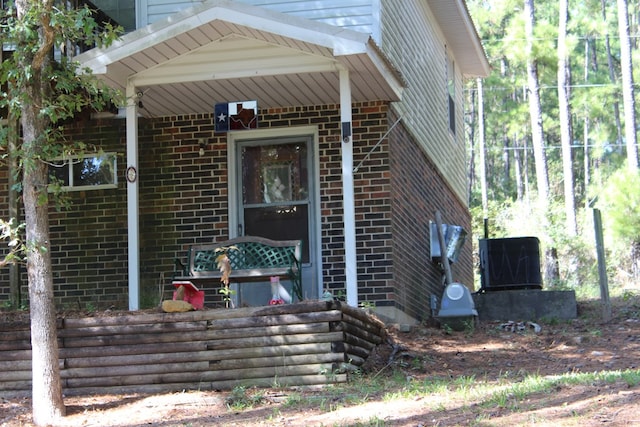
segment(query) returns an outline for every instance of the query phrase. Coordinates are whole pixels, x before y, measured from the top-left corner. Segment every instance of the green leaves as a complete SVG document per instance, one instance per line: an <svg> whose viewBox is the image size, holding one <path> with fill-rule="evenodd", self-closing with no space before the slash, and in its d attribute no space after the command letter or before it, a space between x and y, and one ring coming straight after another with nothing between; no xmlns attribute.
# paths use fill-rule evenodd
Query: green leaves
<svg viewBox="0 0 640 427"><path fill-rule="evenodd" d="M615 238L628 243L633 243L640 242L640 172L636 171L630 171L627 166L619 168L609 179L600 194L598 205L600 205L604 214L603 218L606 226L613 232Z"/></svg>

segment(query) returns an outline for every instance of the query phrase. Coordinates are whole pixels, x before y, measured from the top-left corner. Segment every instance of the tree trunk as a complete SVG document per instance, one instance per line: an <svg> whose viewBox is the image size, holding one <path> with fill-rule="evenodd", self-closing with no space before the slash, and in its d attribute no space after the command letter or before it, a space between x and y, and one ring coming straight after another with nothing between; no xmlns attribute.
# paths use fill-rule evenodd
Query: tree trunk
<svg viewBox="0 0 640 427"><path fill-rule="evenodd" d="M640 277L640 242L634 241L631 245L630 256L631 260L632 276L636 282Z"/></svg>
<svg viewBox="0 0 640 427"><path fill-rule="evenodd" d="M620 53L621 69L623 85L623 91L625 135L628 167L632 170L638 170L638 158L636 128L634 89L634 82L632 70L632 65L631 50L629 32L628 5L626 0L617 0L618 10L618 20L620 44Z"/></svg>
<svg viewBox="0 0 640 427"><path fill-rule="evenodd" d="M510 139L506 127L503 129L503 133L502 140L503 138L502 157L503 170L502 177L502 186L506 196L511 187L511 176L510 147Z"/></svg>
<svg viewBox="0 0 640 427"><path fill-rule="evenodd" d="M529 102L533 150L534 152L537 188L538 192L538 205L542 223L540 228L542 234L541 239L545 245L545 276L544 281L548 284L557 282L558 276L556 275L557 269L553 267L558 256L554 256L554 251L551 239L548 233L551 224L549 208L549 183L547 163L544 144L544 136L537 63L533 55L534 28L535 22L534 0L524 0L525 28L527 40L527 69L529 92Z"/></svg>
<svg viewBox="0 0 640 427"><path fill-rule="evenodd" d="M585 204L585 208L588 209L590 206L591 201L590 200L589 188L590 182L590 161L589 130L590 123L589 118L587 114L585 114L583 129L584 160L583 162L584 172L583 187Z"/></svg>
<svg viewBox="0 0 640 427"><path fill-rule="evenodd" d="M614 63L613 58L611 52L610 39L608 31L605 38L605 44L607 55L608 68L610 81L614 84L616 83L616 77ZM616 97L613 102L614 112L614 118L616 123L617 137L617 143L620 147L623 141L622 132L622 127L620 117L620 112L618 98ZM601 0L601 5L602 17L606 28L607 21L606 14L606 5L605 0Z"/></svg>
<svg viewBox="0 0 640 427"><path fill-rule="evenodd" d="M523 162L520 152L519 142L518 139L514 138L514 148L515 146L514 155L515 174L516 186L516 190L517 200L519 201L523 200L525 191L524 186L524 182L522 162Z"/></svg>
<svg viewBox="0 0 640 427"><path fill-rule="evenodd" d="M18 20L29 21L29 16L34 14L33 8L42 7L38 12L42 18L41 26L34 29L38 31L40 45L36 51L28 50L19 58L21 72L29 71L31 76L23 88L27 101L22 103L21 110L23 161L23 199L26 228L26 249L31 325L32 369L32 414L34 424L41 426L55 424L65 413L60 376L53 283L52 266L50 255L49 216L48 215L48 166L41 159L45 158L44 148L48 142L47 137L50 122L40 110L44 104L44 100L51 90L50 81L43 78L43 72L48 69L54 36L47 20L53 6L53 0L42 0L42 4L37 6L26 0L19 0L15 2Z"/></svg>
<svg viewBox="0 0 640 427"><path fill-rule="evenodd" d="M483 214L484 218L488 218L488 200L487 181L486 148L484 118L484 100L482 79L478 78L477 80L478 96L478 108L479 140L480 166L480 174Z"/></svg>
<svg viewBox="0 0 640 427"><path fill-rule="evenodd" d="M542 113L541 103L540 101L538 71L537 62L532 53L533 49L532 45L534 38L533 30L535 22L534 0L524 0L525 20L528 56L527 60L528 90L532 140L535 162L537 187L539 198L542 203L547 203L549 190L549 182L546 156L545 152Z"/></svg>
<svg viewBox="0 0 640 427"><path fill-rule="evenodd" d="M47 190L47 163L37 161L30 166L23 179L23 194L26 229L27 253L27 268L29 291L31 324L33 421L37 425L48 425L66 414L63 401L58 358L58 349L51 260L50 254L48 207L46 202ZM36 108L23 108L22 123L25 150L38 150L38 142L46 129L38 118Z"/></svg>
<svg viewBox="0 0 640 427"><path fill-rule="evenodd" d="M467 182L467 193L469 198L471 197L475 181L476 168L475 164L476 160L475 155L475 131L477 122L477 118L475 106L476 95L475 91L470 91L470 98L468 101L470 108L469 115L470 115L468 136L470 157L469 155L468 179Z"/></svg>
<svg viewBox="0 0 640 427"><path fill-rule="evenodd" d="M575 207L575 195L571 145L573 138L573 132L571 118L570 93L569 87L570 87L571 78L567 48L566 43L566 38L568 19L568 0L560 0L559 5L558 54L558 92L559 112L561 135L562 158L564 181L564 191L566 223L566 230L569 236L577 236L577 225Z"/></svg>

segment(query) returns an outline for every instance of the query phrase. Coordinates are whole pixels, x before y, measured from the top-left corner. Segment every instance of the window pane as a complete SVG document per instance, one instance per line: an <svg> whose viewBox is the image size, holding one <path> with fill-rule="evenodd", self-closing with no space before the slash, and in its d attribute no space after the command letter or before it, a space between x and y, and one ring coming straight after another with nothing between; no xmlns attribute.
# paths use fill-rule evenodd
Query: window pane
<svg viewBox="0 0 640 427"><path fill-rule="evenodd" d="M292 143L264 146L249 146L244 148L242 153L243 183L243 203L248 204L277 204L295 201L303 201L308 199L308 173L306 160L307 156L306 143Z"/></svg>
<svg viewBox="0 0 640 427"><path fill-rule="evenodd" d="M97 157L88 157L81 159L74 160L73 165L73 187L83 186L112 184L115 182L114 177L114 172L113 168L114 160L113 155Z"/></svg>
<svg viewBox="0 0 640 427"><path fill-rule="evenodd" d="M54 178L56 182L60 183L60 185L65 186L69 186L69 166L68 162L58 161L56 162L52 162L52 166L49 167L49 175Z"/></svg>
<svg viewBox="0 0 640 427"><path fill-rule="evenodd" d="M134 31L136 28L135 2L131 0L92 0L91 2L102 12L118 24L122 26L126 32Z"/></svg>

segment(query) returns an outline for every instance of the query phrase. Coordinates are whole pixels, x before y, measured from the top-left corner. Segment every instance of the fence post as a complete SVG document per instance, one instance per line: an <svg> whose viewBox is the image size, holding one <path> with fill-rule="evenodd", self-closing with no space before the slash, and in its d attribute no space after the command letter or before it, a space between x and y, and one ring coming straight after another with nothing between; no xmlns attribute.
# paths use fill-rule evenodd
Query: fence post
<svg viewBox="0 0 640 427"><path fill-rule="evenodd" d="M599 209L593 209L594 224L598 267L601 302L602 306L602 313L603 321L606 322L610 321L612 316L612 312L609 294L608 281L606 270L606 264L603 238L601 214Z"/></svg>

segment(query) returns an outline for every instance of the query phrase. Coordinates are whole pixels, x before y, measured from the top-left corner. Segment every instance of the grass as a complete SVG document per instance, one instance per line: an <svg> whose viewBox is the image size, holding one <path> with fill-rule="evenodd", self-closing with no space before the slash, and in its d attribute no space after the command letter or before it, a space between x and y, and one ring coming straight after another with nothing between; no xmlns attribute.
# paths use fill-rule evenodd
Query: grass
<svg viewBox="0 0 640 427"><path fill-rule="evenodd" d="M306 408L315 408L325 412L332 412L344 408L376 402L424 401L426 408L434 413L445 414L452 410L461 411L470 416L467 420L468 425L485 425L486 417L483 411L498 409L504 411L517 413L543 407L545 400L553 400L557 391L561 389L575 388L579 386L601 388L608 384L619 383L631 388L640 385L640 369L619 371L606 371L586 373L566 373L561 375L543 376L536 374L506 374L496 379L479 378L474 376L464 376L453 379L447 378L436 378L419 381L405 377L401 372L393 372L385 378L379 377L372 379L363 376L356 382L334 385L312 395L292 394L280 409L290 411L302 410ZM386 426L385 421L372 414L371 418L352 426ZM526 415L535 418L540 416L535 414ZM541 401L544 403L531 403Z"/></svg>

